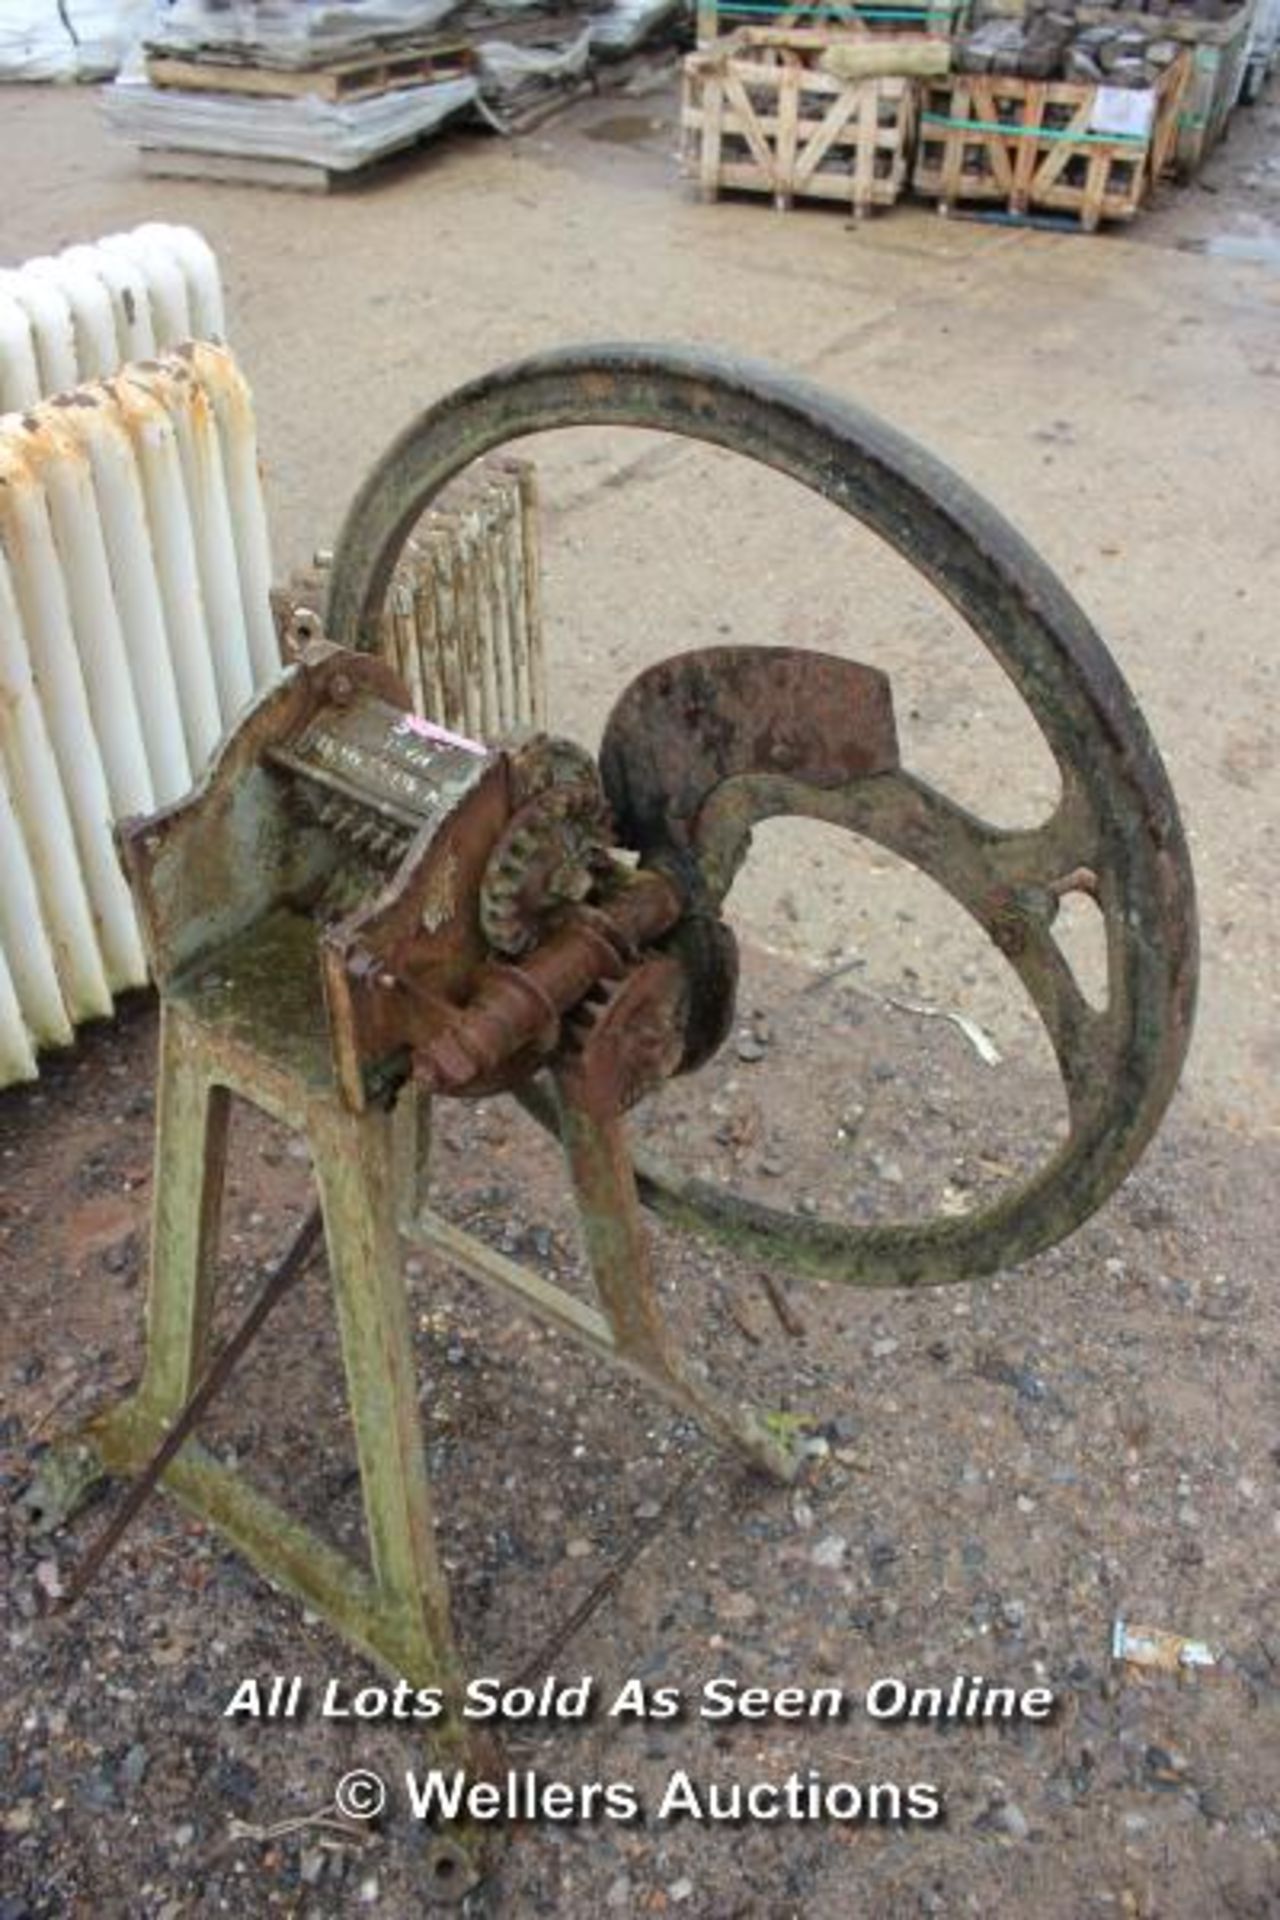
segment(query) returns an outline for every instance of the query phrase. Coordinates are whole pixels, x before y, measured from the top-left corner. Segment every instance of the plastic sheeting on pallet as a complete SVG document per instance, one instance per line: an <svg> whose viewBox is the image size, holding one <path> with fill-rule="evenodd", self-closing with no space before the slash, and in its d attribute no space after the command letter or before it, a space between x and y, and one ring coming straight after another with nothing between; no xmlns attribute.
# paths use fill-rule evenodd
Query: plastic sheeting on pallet
<svg viewBox="0 0 1280 1920"><path fill-rule="evenodd" d="M152 26L153 0L63 0L61 11L56 0L0 0L0 81L96 80L112 76L119 68L128 52Z"/></svg>
<svg viewBox="0 0 1280 1920"><path fill-rule="evenodd" d="M593 54L620 57L631 52L661 25L680 16L684 10L684 0L612 0L612 4L602 13L594 15L590 23L590 44Z"/></svg>
<svg viewBox="0 0 1280 1920"><path fill-rule="evenodd" d="M578 77L585 72L590 58L591 27L586 25L579 35L562 46L554 48L524 47L498 40L483 41L475 49L480 71L480 84L483 95L500 97L519 91L531 82L554 81Z"/></svg>
<svg viewBox="0 0 1280 1920"><path fill-rule="evenodd" d="M175 4L159 6L147 40L152 49L185 55L240 56L258 65L297 69L327 64L392 41L420 38L431 33L456 4L456 0L330 0L175 0Z"/></svg>
<svg viewBox="0 0 1280 1920"><path fill-rule="evenodd" d="M286 100L208 94L156 88L131 80L120 80L103 92L103 109L112 128L137 146L294 162L338 172L352 171L419 139L476 99L477 83L469 76L347 103L326 101L310 96Z"/></svg>

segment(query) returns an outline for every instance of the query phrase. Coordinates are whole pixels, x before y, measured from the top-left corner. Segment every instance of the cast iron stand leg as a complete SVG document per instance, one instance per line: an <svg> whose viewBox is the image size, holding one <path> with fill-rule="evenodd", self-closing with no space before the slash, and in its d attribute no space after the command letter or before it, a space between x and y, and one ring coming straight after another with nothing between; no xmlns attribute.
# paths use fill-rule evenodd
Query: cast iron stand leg
<svg viewBox="0 0 1280 1920"><path fill-rule="evenodd" d="M624 1121L616 1106L604 1098L593 1098L583 1076L570 1065L555 1074L560 1111L560 1134L577 1200L588 1259L602 1308L612 1329L619 1357L659 1383L720 1441L728 1443L773 1478L785 1481L793 1478L799 1463L768 1430L754 1410L727 1402L694 1378L664 1316L654 1276L649 1238L641 1213Z"/></svg>
<svg viewBox="0 0 1280 1920"><path fill-rule="evenodd" d="M146 1366L138 1398L148 1418L166 1425L186 1403L206 1370L215 1293L215 1265L226 1163L230 1100L226 1087L213 1082L201 1050L200 1033L175 1010L166 1007L162 1015L149 1284L148 1288Z"/></svg>

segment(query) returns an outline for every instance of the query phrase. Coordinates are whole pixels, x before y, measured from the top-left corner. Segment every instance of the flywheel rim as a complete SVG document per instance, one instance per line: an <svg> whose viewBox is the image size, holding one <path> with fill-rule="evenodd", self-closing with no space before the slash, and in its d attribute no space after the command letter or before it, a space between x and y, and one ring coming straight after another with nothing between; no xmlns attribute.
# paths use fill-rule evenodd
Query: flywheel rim
<svg viewBox="0 0 1280 1920"><path fill-rule="evenodd" d="M573 426L625 426L671 432L727 449L788 475L878 533L949 600L1016 686L1053 753L1064 787L1056 813L1031 835L1001 834L904 774L889 819L884 787L823 800L819 817L879 839L938 879L922 852L952 862L947 888L1011 957L1051 1032L1073 1112L1069 1140L1031 1179L979 1215L855 1229L764 1207L635 1155L642 1197L663 1215L801 1271L858 1285L913 1285L965 1279L1013 1264L1065 1237L1113 1191L1146 1146L1170 1099L1189 1043L1198 964L1193 875L1175 799L1145 721L1121 673L1089 621L1051 569L1003 517L939 460L861 408L760 362L679 346L602 345L566 348L515 363L473 381L426 409L394 443L357 493L334 551L326 629L340 645L375 647L382 602L401 548L420 514L459 470L493 448L535 433ZM1091 846L1108 933L1108 1029L1089 1028L1055 973L1047 927L1019 917L1015 887L1007 938L1022 940L1021 959L1005 945L993 898L1038 838L1041 865L1094 872L1072 854ZM724 783L709 804L708 846L729 862L755 819L811 811L813 791L764 774Z"/></svg>

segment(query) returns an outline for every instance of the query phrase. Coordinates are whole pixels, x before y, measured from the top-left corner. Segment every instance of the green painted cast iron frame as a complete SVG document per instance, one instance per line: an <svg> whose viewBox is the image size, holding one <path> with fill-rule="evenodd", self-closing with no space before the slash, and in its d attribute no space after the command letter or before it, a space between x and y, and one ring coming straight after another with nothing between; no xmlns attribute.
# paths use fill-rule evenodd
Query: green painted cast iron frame
<svg viewBox="0 0 1280 1920"><path fill-rule="evenodd" d="M421 1246L506 1293L531 1313L644 1380L757 1467L783 1480L795 1472L795 1457L752 1409L722 1400L692 1374L664 1319L619 1113L605 1102L590 1103L571 1073L561 1076L558 1117L601 1308L591 1306L460 1230L423 1204L430 1137L430 1102L409 1083L358 1113L343 1101L335 1074L311 923L285 911L268 916L164 989L146 1362L137 1395L97 1416L83 1432L110 1472L141 1472L210 1365L218 1231L232 1097L239 1097L297 1133L310 1147L319 1193L361 1481L371 1568L369 1574L192 1440L166 1470L163 1481L188 1508L220 1529L255 1565L328 1620L354 1645L411 1683L456 1690L459 1674L445 1578L436 1553L402 1257L405 1246Z"/></svg>
<svg viewBox="0 0 1280 1920"><path fill-rule="evenodd" d="M372 1571L365 1573L192 1441L164 1473L174 1493L368 1654L415 1684L457 1684L458 1669L444 1578L435 1547L401 1258L403 1244L422 1244L650 1384L759 1466L785 1479L794 1462L754 1411L718 1400L690 1371L663 1319L639 1204L785 1265L858 1284L905 1285L964 1278L1012 1263L1065 1236L1114 1188L1148 1141L1172 1092L1188 1041L1196 975L1194 896L1185 842L1165 773L1127 686L1079 609L1025 543L954 475L872 417L767 367L678 348L598 347L542 356L476 382L426 411L393 447L357 496L334 558L328 628L338 644L375 647L383 593L412 524L454 473L494 445L548 428L586 424L664 428L738 451L797 479L882 534L957 606L1024 696L1059 765L1063 794L1050 820L1031 832L1000 832L894 765L827 789L766 769L713 776L691 817L672 818L661 766L672 729L652 726L637 682L615 709L601 761L626 845L684 875L701 914L719 910L759 820L786 813L826 819L889 846L943 884L1001 947L1028 989L1051 1035L1066 1088L1071 1131L1063 1149L1024 1189L977 1217L862 1231L755 1207L630 1152L615 1091L566 1059L517 1095L563 1142L600 1305L592 1308L465 1234L421 1204L430 1110L409 1087L358 1112L341 1098L310 925L301 914L242 915L213 977L201 966L161 976L163 1021L147 1361L138 1395L95 1419L88 1434L109 1469L138 1472L190 1396L209 1360L218 1220L232 1096L250 1101L308 1139L316 1169L361 1476ZM1096 896L1107 930L1108 1002L1101 1011L1085 1004L1049 931L1059 892L1079 883ZM252 734L223 750L243 846L256 845Z"/></svg>

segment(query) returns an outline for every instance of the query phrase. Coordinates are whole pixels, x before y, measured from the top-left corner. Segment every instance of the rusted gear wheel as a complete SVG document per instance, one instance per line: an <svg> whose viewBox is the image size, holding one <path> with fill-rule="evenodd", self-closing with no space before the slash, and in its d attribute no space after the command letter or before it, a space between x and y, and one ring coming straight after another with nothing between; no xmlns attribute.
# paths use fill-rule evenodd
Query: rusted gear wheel
<svg viewBox="0 0 1280 1920"><path fill-rule="evenodd" d="M587 900L598 881L609 874L612 839L609 810L594 760L576 744L540 736L518 747L511 758L517 808L487 862L481 885L479 908L482 931L491 950L515 958L536 944L541 922L559 908Z"/></svg>
<svg viewBox="0 0 1280 1920"><path fill-rule="evenodd" d="M980 820L895 763L847 773L827 763L840 731L826 726L823 739L772 739L768 755L702 756L705 781L672 800L670 779L648 779L634 714L613 726L604 761L622 843L682 865L699 916L713 915L759 819L793 813L832 822L887 846L939 882L997 942L1026 987L1051 1037L1067 1094L1069 1135L1058 1153L1025 1184L980 1214L867 1229L799 1217L751 1203L647 1159L636 1164L644 1197L655 1209L769 1260L856 1285L909 1285L959 1280L1012 1264L1063 1238L1112 1192L1148 1142L1171 1096L1188 1044L1198 968L1194 892L1186 844L1167 778L1140 712L1107 650L1063 586L1018 534L945 466L866 412L766 366L692 349L606 346L565 349L494 372L430 406L391 448L357 495L335 553L326 628L338 643L373 648L392 568L415 521L454 473L495 446L539 431L582 425L668 430L738 452L790 476L869 526L920 570L965 618L1021 693L1057 762L1062 792L1052 815L1034 831L1005 831ZM1107 1002L1100 1011L1087 1004L1053 936L1048 906L1070 876L1087 875L1106 926ZM713 705L724 699L722 672L706 682Z"/></svg>

